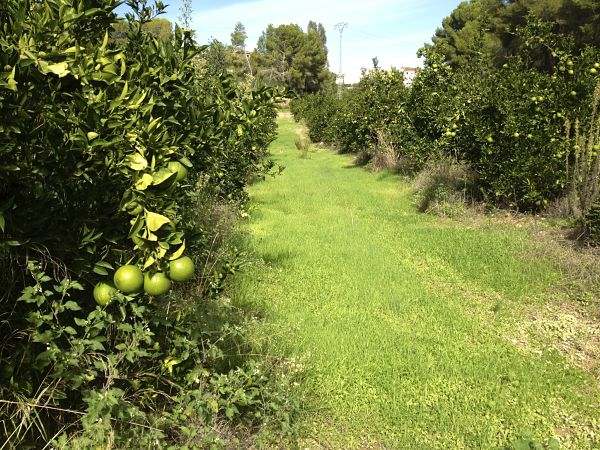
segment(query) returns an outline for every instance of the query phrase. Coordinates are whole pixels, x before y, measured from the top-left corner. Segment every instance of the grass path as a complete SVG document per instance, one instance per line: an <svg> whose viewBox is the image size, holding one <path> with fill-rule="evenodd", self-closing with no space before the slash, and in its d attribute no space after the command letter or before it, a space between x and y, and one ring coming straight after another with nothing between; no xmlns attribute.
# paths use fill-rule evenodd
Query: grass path
<svg viewBox="0 0 600 450"><path fill-rule="evenodd" d="M564 358L552 350L520 348L511 337L517 335L519 310L528 305L546 302L548 287L559 278L548 262L523 256L529 249L525 234L507 226L470 227L415 212L407 186L390 174L374 174L352 166L351 158L323 150L312 153L309 159L300 159L294 145L296 125L289 118L281 118L279 139L271 146L274 157L286 169L280 176L252 186L249 229L251 246L266 261L260 270L249 270L241 282L241 300L259 306L267 315L254 330L271 352L298 357L307 367L312 411L305 420L306 446L340 448L499 448L519 436L530 436L542 442L556 435L567 448L599 448L599 392L592 377L566 363Z"/></svg>

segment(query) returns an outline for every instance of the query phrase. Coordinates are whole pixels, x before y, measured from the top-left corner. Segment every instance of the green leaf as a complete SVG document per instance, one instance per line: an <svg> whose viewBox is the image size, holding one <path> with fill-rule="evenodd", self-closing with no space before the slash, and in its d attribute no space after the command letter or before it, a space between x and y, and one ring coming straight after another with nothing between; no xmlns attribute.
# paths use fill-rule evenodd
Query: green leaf
<svg viewBox="0 0 600 450"><path fill-rule="evenodd" d="M146 261L143 267L143 270L147 269L149 267L153 264L155 263L155 258L151 256L146 260Z"/></svg>
<svg viewBox="0 0 600 450"><path fill-rule="evenodd" d="M68 301L63 304L65 309L73 311L77 311L81 310L81 308L76 302L72 301Z"/></svg>
<svg viewBox="0 0 600 450"><path fill-rule="evenodd" d="M98 137L98 133L94 132L88 132L87 135L88 140L92 141Z"/></svg>
<svg viewBox="0 0 600 450"><path fill-rule="evenodd" d="M87 320L83 319L82 319L75 317L74 320L75 324L81 327L83 327L87 325Z"/></svg>
<svg viewBox="0 0 600 450"><path fill-rule="evenodd" d="M68 326L63 329L67 334L72 335L76 335L77 333L77 332L73 327L69 326Z"/></svg>
<svg viewBox="0 0 600 450"><path fill-rule="evenodd" d="M4 213L0 212L0 230L3 232L5 232L5 220Z"/></svg>
<svg viewBox="0 0 600 450"><path fill-rule="evenodd" d="M152 185L157 185L161 184L177 175L175 174L177 173L172 171L167 168L161 168L152 175L153 181Z"/></svg>
<svg viewBox="0 0 600 450"><path fill-rule="evenodd" d="M170 220L166 217L162 215L148 211L146 213L146 224L149 230L149 231L153 232L158 230L164 225L170 223Z"/></svg>
<svg viewBox="0 0 600 450"><path fill-rule="evenodd" d="M62 63L51 64L46 67L46 70L57 75L61 78L69 74L70 72L68 69L68 64L65 62L60 62Z"/></svg>
<svg viewBox="0 0 600 450"><path fill-rule="evenodd" d="M15 80L15 73L16 67L13 67L12 71L11 71L7 77L7 81L6 85L7 89L14 91L17 91L17 83Z"/></svg>
<svg viewBox="0 0 600 450"><path fill-rule="evenodd" d="M100 266L96 265L95 265L93 269L94 272L100 275L104 276L108 275L108 273L106 269Z"/></svg>
<svg viewBox="0 0 600 450"><path fill-rule="evenodd" d="M174 260L180 258L185 250L186 246L184 241L182 245L173 253L169 259L170 260Z"/></svg>
<svg viewBox="0 0 600 450"><path fill-rule="evenodd" d="M145 190L151 185L153 181L153 177L149 174L145 173L137 182L136 180L135 187L136 189L141 191Z"/></svg>
<svg viewBox="0 0 600 450"><path fill-rule="evenodd" d="M179 161L180 163L189 168L192 168L193 166L193 165L190 160L186 157L182 157Z"/></svg>
<svg viewBox="0 0 600 450"><path fill-rule="evenodd" d="M100 51L103 52L106 50L109 40L109 35L108 31L106 31L104 36L102 44L100 48Z"/></svg>
<svg viewBox="0 0 600 450"><path fill-rule="evenodd" d="M127 166L136 171L140 171L146 169L148 166L148 162L145 157L140 154L141 153L135 153L130 155L126 158L126 162Z"/></svg>

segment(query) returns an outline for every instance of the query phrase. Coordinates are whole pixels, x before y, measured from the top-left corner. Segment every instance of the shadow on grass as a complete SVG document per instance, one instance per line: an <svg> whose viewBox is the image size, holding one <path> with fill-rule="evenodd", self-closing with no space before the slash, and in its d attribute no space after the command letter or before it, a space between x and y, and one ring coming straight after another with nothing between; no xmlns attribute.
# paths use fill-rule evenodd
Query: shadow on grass
<svg viewBox="0 0 600 450"><path fill-rule="evenodd" d="M278 251L262 253L260 256L263 261L267 265L271 267L284 267L285 263L292 259L296 255L288 250L280 250Z"/></svg>

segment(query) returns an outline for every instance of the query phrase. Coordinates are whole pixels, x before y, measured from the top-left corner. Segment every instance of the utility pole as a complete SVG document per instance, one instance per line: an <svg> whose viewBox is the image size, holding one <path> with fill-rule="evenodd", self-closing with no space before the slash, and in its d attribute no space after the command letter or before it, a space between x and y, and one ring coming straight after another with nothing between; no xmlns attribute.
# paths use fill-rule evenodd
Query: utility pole
<svg viewBox="0 0 600 450"><path fill-rule="evenodd" d="M340 22L335 25L335 29L339 31L340 36L339 51L339 72L338 76L340 80L341 85L343 86L344 84L344 77L342 69L343 68L342 63L342 44L343 34L344 30L348 27L348 23L346 22Z"/></svg>

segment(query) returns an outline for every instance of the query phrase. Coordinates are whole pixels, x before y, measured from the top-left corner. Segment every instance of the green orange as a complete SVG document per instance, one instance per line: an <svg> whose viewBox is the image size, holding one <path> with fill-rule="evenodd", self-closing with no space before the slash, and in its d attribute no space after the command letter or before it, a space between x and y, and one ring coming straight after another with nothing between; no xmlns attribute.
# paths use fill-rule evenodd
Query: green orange
<svg viewBox="0 0 600 450"><path fill-rule="evenodd" d="M131 265L124 265L117 270L114 275L114 282L116 287L121 291L127 294L141 292L144 282L143 272L137 266Z"/></svg>
<svg viewBox="0 0 600 450"><path fill-rule="evenodd" d="M181 281L179 282L187 281L193 278L195 269L193 261L190 257L185 256L170 262L169 267L169 274L171 279L175 281Z"/></svg>
<svg viewBox="0 0 600 450"><path fill-rule="evenodd" d="M145 274L143 286L146 293L152 296L158 296L166 294L170 290L171 286L171 281L163 272L158 272L152 275L148 273Z"/></svg>
<svg viewBox="0 0 600 450"><path fill-rule="evenodd" d="M118 290L113 285L103 282L98 282L94 288L93 292L93 296L95 300L99 305L104 306L108 305Z"/></svg>

